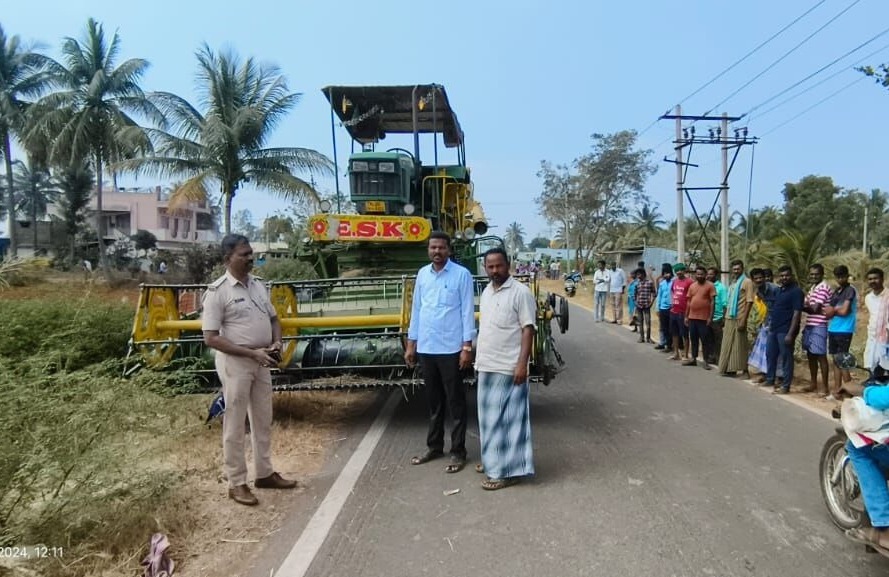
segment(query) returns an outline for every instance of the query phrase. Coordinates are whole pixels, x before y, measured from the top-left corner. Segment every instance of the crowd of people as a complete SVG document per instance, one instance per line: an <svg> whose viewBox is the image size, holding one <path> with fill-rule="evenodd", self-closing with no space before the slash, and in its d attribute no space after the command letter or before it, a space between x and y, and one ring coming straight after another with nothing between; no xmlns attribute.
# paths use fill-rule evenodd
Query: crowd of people
<svg viewBox="0 0 889 577"><path fill-rule="evenodd" d="M755 268L746 273L743 261L736 260L731 263L729 286L723 285L719 268L664 263L658 278L650 279L643 262L631 273L629 282L614 262L599 261L593 279L595 322L606 322L606 310L610 302L612 311L611 323L623 324L623 299L626 294L631 325L642 343L649 343L685 366L700 366L707 370L716 367L722 376L750 378L753 371L757 383L773 389L774 394L789 394L794 378L794 352L798 339L805 354L810 372L810 383L802 392L815 392L829 400L839 400L858 360L849 352L857 325L861 298L850 282L849 269L842 264L833 269L833 284L826 282L823 264L813 264L808 271L808 286L804 289L794 277L792 268L786 265L778 268L776 277L770 268ZM866 273L868 290L863 305L869 313L867 343L860 365L871 371L886 353L889 302L884 291L884 270L873 268ZM651 333L651 317L657 314L660 335L656 344Z"/></svg>

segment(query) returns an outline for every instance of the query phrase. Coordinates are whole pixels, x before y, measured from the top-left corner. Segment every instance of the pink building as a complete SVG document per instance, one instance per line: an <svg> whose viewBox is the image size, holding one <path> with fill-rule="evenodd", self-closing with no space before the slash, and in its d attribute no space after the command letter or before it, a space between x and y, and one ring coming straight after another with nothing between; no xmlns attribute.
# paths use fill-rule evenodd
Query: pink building
<svg viewBox="0 0 889 577"><path fill-rule="evenodd" d="M195 244L217 243L221 237L215 225L212 212L205 202L189 202L174 209L169 209L169 192L164 190L159 185L151 189L120 188L116 191L106 190L103 195L103 217L105 221L105 240L116 240L132 236L139 230L147 230L156 236L158 249L175 250ZM96 211L96 198L92 199L91 210Z"/></svg>

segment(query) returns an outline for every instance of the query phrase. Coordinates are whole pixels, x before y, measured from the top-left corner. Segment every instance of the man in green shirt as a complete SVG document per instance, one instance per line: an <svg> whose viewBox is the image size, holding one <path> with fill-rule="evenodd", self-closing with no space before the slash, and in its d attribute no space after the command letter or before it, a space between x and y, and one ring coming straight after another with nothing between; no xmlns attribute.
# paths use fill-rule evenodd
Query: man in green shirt
<svg viewBox="0 0 889 577"><path fill-rule="evenodd" d="M705 346L705 350L709 352L709 357L704 356L706 362L712 364L718 364L720 351L722 342L722 336L726 305L727 305L727 289L723 283L719 280L720 273L717 267L709 267L707 271L706 279L713 283L716 289L716 296L713 317L707 336L709 346Z"/></svg>

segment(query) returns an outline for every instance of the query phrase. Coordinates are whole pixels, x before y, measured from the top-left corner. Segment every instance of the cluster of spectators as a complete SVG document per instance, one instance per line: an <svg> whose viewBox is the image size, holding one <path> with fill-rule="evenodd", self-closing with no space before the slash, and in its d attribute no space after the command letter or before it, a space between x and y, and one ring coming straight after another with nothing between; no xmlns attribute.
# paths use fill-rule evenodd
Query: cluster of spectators
<svg viewBox="0 0 889 577"><path fill-rule="evenodd" d="M650 281L646 281L644 268L634 272L636 287L629 288L634 298L635 318L643 337L639 342L646 342L645 323L655 302L660 323L660 341L655 347L686 366L702 365L707 370L716 365L722 375L750 377L750 367L758 373L757 383L774 389L775 394L789 394L794 375L794 349L799 338L808 363L812 383L802 392L817 392L829 400L838 399L844 383L851 380L850 370L857 362L850 349L860 307L858 291L850 283L849 269L842 264L833 270L833 284L826 282L824 267L816 263L808 269L808 287L804 290L794 277L792 268L786 265L778 268L776 278L770 268L754 268L746 276L742 260L731 262L731 281L727 287L719 281L719 269L696 266L690 278L684 264L664 264L656 285L653 301L649 297ZM871 371L886 356L888 307L883 288L884 272L877 267L867 271L868 292L864 305L871 314L863 365Z"/></svg>

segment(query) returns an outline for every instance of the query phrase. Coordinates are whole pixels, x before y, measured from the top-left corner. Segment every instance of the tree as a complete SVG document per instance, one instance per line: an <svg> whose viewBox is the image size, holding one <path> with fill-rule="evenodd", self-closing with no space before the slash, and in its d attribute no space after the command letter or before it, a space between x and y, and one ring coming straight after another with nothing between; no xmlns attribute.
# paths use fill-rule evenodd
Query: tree
<svg viewBox="0 0 889 577"><path fill-rule="evenodd" d="M781 235L771 241L771 250L764 255L769 265L775 269L784 264L790 265L793 270L795 276L798 280L806 278L809 268L825 255L825 241L827 233L827 227L807 234L792 230L784 230Z"/></svg>
<svg viewBox="0 0 889 577"><path fill-rule="evenodd" d="M47 71L56 90L40 100L28 138L52 135L51 159L58 165L79 164L88 160L95 174L97 203L95 227L99 242L99 260L105 266L103 203L103 175L107 164L150 150L151 144L145 132L131 115L137 114L158 125L164 126L164 117L143 93L138 83L150 65L146 59L129 59L116 66L121 46L120 38L116 33L108 40L102 25L90 18L82 42L70 37L64 38L61 49L63 64L51 61Z"/></svg>
<svg viewBox="0 0 889 577"><path fill-rule="evenodd" d="M529 244L528 247L529 250L535 250L541 248L549 248L550 244L550 239L542 236L539 236L532 239Z"/></svg>
<svg viewBox="0 0 889 577"><path fill-rule="evenodd" d="M131 236L131 240L133 241L135 250L146 251L150 249L157 249L157 239L155 235L149 231L140 229L135 234Z"/></svg>
<svg viewBox="0 0 889 577"><path fill-rule="evenodd" d="M513 222L508 225L504 238L504 241L513 259L519 251L524 249L524 239L525 231L521 224L517 222Z"/></svg>
<svg viewBox="0 0 889 577"><path fill-rule="evenodd" d="M25 124L25 113L30 99L40 96L48 87L48 81L43 71L49 59L42 55L23 45L21 39L17 36L8 37L0 25L0 137L5 165L6 184L5 189L6 194L5 203L8 222L7 229L10 241L9 252L14 258L17 254L17 239L15 221L16 214L14 195L15 186L13 180L12 137L17 136L20 140Z"/></svg>
<svg viewBox="0 0 889 577"><path fill-rule="evenodd" d="M74 262L77 236L86 219L86 211L90 201L91 192L94 182L93 174L87 165L75 166L63 169L57 177L57 185L60 191L59 208L70 250L69 258Z"/></svg>
<svg viewBox="0 0 889 577"><path fill-rule="evenodd" d="M664 227L666 223L663 218L656 205L653 207L648 203L644 203L641 208L638 208L632 216L633 232L642 234L643 240L646 244L648 239L651 235L655 234Z"/></svg>
<svg viewBox="0 0 889 577"><path fill-rule="evenodd" d="M33 250L37 250L38 239L37 224L39 218L47 214L48 205L56 201L60 194L57 184L51 176L49 170L43 166L33 155L29 155L29 164L16 161L13 175L14 187L15 207L18 212L29 215L33 238Z"/></svg>
<svg viewBox="0 0 889 577"><path fill-rule="evenodd" d="M541 214L549 222L560 222L565 229L566 239L573 248L578 248L578 260L585 260L597 246L601 232L625 220L633 207L649 201L643 189L648 176L656 172L656 166L650 162L651 150L636 150L637 132L630 130L609 134L592 134L592 151L574 160L573 171L562 165L555 165L543 160L538 176L543 179L543 190L536 200Z"/></svg>
<svg viewBox="0 0 889 577"><path fill-rule="evenodd" d="M234 214L231 231L246 236L250 241L258 239L258 228L253 223L253 217L251 212L246 209L242 209Z"/></svg>
<svg viewBox="0 0 889 577"><path fill-rule="evenodd" d="M784 198L784 227L798 232L805 236L814 236L818 231L826 229L825 250L829 252L837 252L861 247L864 212L864 196L853 190L845 190L835 185L830 177L809 175L797 182L785 184L783 192Z"/></svg>
<svg viewBox="0 0 889 577"><path fill-rule="evenodd" d="M293 234L294 230L294 222L290 217L281 215L274 215L265 219L259 233L259 237L263 240L269 242L277 242L286 237Z"/></svg>
<svg viewBox="0 0 889 577"><path fill-rule="evenodd" d="M178 177L186 179L171 195L171 204L210 198L210 190L221 189L224 233L230 233L232 225L232 201L243 184L249 182L289 200L307 197L317 201L316 188L293 173L332 174L332 162L321 153L305 148L269 148L267 144L275 127L297 104L301 94L289 92L285 79L276 67L257 64L252 58L242 61L231 52L214 53L207 45L197 52L201 112L181 97L166 92L154 93L152 97L170 121L173 132L154 131L157 154L121 162L120 168L162 177Z"/></svg>

